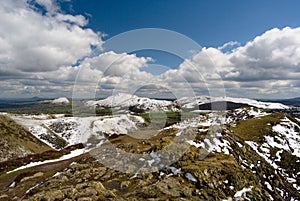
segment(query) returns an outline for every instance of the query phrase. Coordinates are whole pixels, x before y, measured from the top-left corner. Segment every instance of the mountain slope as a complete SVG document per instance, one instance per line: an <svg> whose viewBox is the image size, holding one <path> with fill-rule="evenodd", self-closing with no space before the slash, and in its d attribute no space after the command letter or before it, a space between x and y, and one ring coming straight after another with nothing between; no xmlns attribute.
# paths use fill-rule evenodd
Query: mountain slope
<svg viewBox="0 0 300 201"><path fill-rule="evenodd" d="M134 132L129 135L108 136L107 141L80 158L74 163L57 173L53 172L37 183L28 183L33 180L18 181L9 192L5 192L8 197L21 196L25 200L65 200L199 200L300 200L299 186L300 164L299 148L300 142L300 122L288 114L280 113L268 113L256 108L242 108L221 113L217 112L205 114L183 121L161 130L155 135L147 139L134 138ZM123 152L138 154L124 157ZM178 155L182 148L187 148L183 155ZM164 155L160 150L168 147L168 151ZM119 149L110 149L111 144ZM174 142L176 146L167 147ZM39 172L39 167L34 169Z"/></svg>
<svg viewBox="0 0 300 201"><path fill-rule="evenodd" d="M32 153L41 153L48 150L51 150L51 148L32 135L30 132L10 118L4 115L0 115L0 136L1 134L0 141L0 161L3 161L25 156Z"/></svg>
<svg viewBox="0 0 300 201"><path fill-rule="evenodd" d="M171 101L159 100L152 99L143 97L139 97L135 95L127 94L123 93L120 93L110 96L105 99L96 101L88 101L86 104L89 106L96 106L107 107L111 108L116 107L123 108L128 110L129 108L134 107L143 111L162 111L173 110Z"/></svg>
<svg viewBox="0 0 300 201"><path fill-rule="evenodd" d="M184 97L177 100L175 102L179 104L181 107L186 108L196 108L200 105L217 102L228 102L235 103L244 104L255 107L265 109L288 109L289 107L280 103L266 102L259 101L245 98L222 97L199 96L195 96L197 97ZM225 109L226 105L224 105L222 109Z"/></svg>
<svg viewBox="0 0 300 201"><path fill-rule="evenodd" d="M110 96L105 99L96 101L87 101L86 104L88 106L96 106L101 107L122 109L131 111L139 113L143 112L164 111L180 111L180 109L187 111L194 110L227 110L250 106L265 109L288 109L289 107L280 103L266 102L243 98L223 97L198 96L192 97L186 97L180 98L174 101L154 100L156 99L145 98L139 97L135 95L119 93L115 95Z"/></svg>

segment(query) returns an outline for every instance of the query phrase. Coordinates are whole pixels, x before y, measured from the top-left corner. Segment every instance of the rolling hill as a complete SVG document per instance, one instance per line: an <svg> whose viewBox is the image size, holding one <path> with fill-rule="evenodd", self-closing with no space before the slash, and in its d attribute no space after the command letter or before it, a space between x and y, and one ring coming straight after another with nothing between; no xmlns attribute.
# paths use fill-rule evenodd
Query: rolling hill
<svg viewBox="0 0 300 201"><path fill-rule="evenodd" d="M51 147L50 147L35 137L26 129L22 126L18 124L12 119L5 115L0 115L0 136L1 134L0 143L0 161L3 161L17 158L25 156L29 154L36 153L41 153L48 150L51 150Z"/></svg>

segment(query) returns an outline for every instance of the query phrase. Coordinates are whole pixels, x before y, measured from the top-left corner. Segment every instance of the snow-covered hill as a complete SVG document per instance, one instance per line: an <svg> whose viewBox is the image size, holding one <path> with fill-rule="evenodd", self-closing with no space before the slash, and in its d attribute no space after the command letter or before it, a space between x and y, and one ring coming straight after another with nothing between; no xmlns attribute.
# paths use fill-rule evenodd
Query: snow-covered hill
<svg viewBox="0 0 300 201"><path fill-rule="evenodd" d="M144 119L138 116L128 115L130 114L124 115L109 116L97 117L64 117L64 115L58 115L54 116L46 115L20 115L6 114L8 115L17 122L27 128L32 134L43 142L55 149L60 149L70 145L81 143L86 143L89 138L93 135L100 139L104 139L104 135L113 135L126 134L130 131L133 131L137 129L137 125L144 123Z"/></svg>
<svg viewBox="0 0 300 201"><path fill-rule="evenodd" d="M55 99L50 102L53 104L69 104L70 102L68 98L64 97L60 97L60 98Z"/></svg>
<svg viewBox="0 0 300 201"><path fill-rule="evenodd" d="M217 102L229 102L251 106L264 109L287 109L290 107L280 103L266 102L259 101L251 99L244 98L222 97L197 96L193 97L186 97L180 98L174 101L169 101L152 99L129 94L122 93L118 93L118 94L110 96L105 99L96 101L87 101L86 105L91 106L112 107L126 109L133 107L142 111L171 111L178 111L179 108L184 109L197 109L200 105ZM226 105L224 105L225 110Z"/></svg>
<svg viewBox="0 0 300 201"><path fill-rule="evenodd" d="M131 107L135 107L142 110L147 111L161 111L174 110L173 105L171 101L159 100L152 99L144 97L139 97L135 95L128 94L122 93L118 93L118 94L110 96L105 99L96 101L88 101L86 104L89 106L113 107L117 107L127 109Z"/></svg>
<svg viewBox="0 0 300 201"><path fill-rule="evenodd" d="M288 109L289 107L280 103L264 102L251 99L243 98L223 97L217 97L201 96L198 96L194 97L184 97L179 99L174 102L176 102L183 108L195 108L202 104L217 102L219 102L223 101L236 103L245 104L259 108L266 109Z"/></svg>

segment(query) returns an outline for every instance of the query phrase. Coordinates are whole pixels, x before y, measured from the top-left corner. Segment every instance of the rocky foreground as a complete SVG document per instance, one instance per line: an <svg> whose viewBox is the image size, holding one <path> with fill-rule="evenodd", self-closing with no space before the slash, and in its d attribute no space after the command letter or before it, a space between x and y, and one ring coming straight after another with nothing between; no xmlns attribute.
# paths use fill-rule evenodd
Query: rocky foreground
<svg viewBox="0 0 300 201"><path fill-rule="evenodd" d="M148 138L144 135L137 137L132 134L106 135L107 142L101 141L101 146L94 147L84 154L66 160L58 161L16 171L9 168L0 175L0 199L5 200L142 200L300 200L300 123L296 118L284 113L266 113L261 110L253 108L245 108L228 111L221 114L217 113L204 114L181 122L165 128Z"/></svg>

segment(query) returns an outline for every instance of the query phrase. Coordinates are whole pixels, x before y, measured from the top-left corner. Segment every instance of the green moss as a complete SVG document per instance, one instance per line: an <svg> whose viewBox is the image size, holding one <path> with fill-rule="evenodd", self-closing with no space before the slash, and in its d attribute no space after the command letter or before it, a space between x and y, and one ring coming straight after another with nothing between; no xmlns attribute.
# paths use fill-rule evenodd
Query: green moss
<svg viewBox="0 0 300 201"><path fill-rule="evenodd" d="M143 113L137 114L140 116L144 118L146 122L150 123L153 128L160 128L167 127L182 121L187 119L195 117L200 115L198 113L186 112L182 112L169 111L165 112L157 112Z"/></svg>
<svg viewBox="0 0 300 201"><path fill-rule="evenodd" d="M281 113L275 113L273 114L257 118L250 119L246 120L238 121L236 127L231 128L234 132L236 134L245 140L260 142L263 140L265 135L272 135L272 126L276 125L276 124L280 123L281 119L288 116L287 114Z"/></svg>

